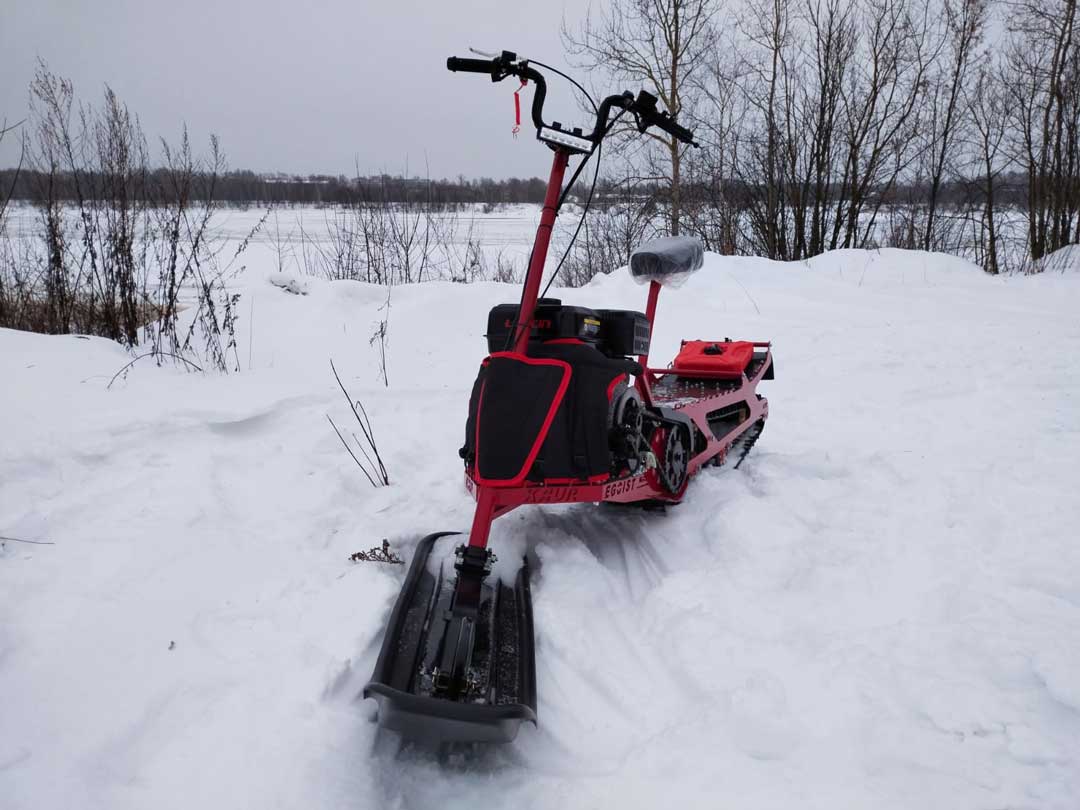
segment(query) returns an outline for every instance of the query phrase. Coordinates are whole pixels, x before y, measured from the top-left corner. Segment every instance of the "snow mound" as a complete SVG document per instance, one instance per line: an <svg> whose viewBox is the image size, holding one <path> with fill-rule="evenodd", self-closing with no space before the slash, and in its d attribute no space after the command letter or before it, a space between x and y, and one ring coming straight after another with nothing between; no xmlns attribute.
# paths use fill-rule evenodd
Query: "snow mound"
<svg viewBox="0 0 1080 810"><path fill-rule="evenodd" d="M308 280L291 273L278 272L270 275L268 278L270 284L294 295L307 295L309 291L310 287Z"/></svg>
<svg viewBox="0 0 1080 810"><path fill-rule="evenodd" d="M1070 274L1080 273L1080 244L1069 244L1042 258L1037 264L1038 272L1043 273Z"/></svg>

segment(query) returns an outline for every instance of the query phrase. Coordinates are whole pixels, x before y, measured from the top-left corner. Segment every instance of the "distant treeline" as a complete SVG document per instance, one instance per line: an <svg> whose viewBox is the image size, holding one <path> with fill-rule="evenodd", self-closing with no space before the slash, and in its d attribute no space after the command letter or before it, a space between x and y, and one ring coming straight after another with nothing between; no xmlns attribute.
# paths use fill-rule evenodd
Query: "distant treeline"
<svg viewBox="0 0 1080 810"><path fill-rule="evenodd" d="M284 204L289 205L347 204L361 202L424 202L436 205L543 203L546 182L539 178L429 180L422 178L382 175L352 178L346 176L315 175L261 174L248 170L223 172L211 182L194 182L192 188L193 198L202 202L211 193L215 202L228 205ZM15 169L0 170L0 188L12 190L11 200L32 201L39 199L42 188L51 187L56 199L77 201L76 186L70 173L62 172L53 176L51 184L44 173L24 168L18 174ZM622 183L600 179L594 196L597 201L627 201L631 199L664 199L668 190L655 184L636 184L629 193ZM939 193L940 203L959 205L981 200L981 181L976 179L944 182ZM1023 207L1026 202L1026 177L1014 172L998 180L1001 204ZM925 185L901 184L884 193L878 192L884 205L914 204L926 194ZM729 198L751 200L757 191L736 180L729 180L725 187ZM688 183L682 193L687 200L709 198L709 189ZM150 187L162 187L167 169L149 170L145 179ZM579 183L572 196L581 202L589 190L587 184ZM83 182L84 189L106 188L106 183Z"/></svg>
<svg viewBox="0 0 1080 810"><path fill-rule="evenodd" d="M434 204L499 203L542 203L545 191L545 182L538 178L434 180L387 175L352 178L344 176L314 175L261 174L248 170L227 171L217 176L211 191L216 202L227 204L340 204L369 200L397 202L423 200ZM0 170L0 189L13 188L12 199L32 201L40 197L40 189L49 185L44 174L24 168L17 176L14 169ZM61 172L52 179L58 198L73 201L78 197L71 173ZM147 180L151 186L160 186L167 169L150 170ZM196 194L206 195L212 187L207 183L195 183ZM99 189L103 184L91 182L83 185Z"/></svg>

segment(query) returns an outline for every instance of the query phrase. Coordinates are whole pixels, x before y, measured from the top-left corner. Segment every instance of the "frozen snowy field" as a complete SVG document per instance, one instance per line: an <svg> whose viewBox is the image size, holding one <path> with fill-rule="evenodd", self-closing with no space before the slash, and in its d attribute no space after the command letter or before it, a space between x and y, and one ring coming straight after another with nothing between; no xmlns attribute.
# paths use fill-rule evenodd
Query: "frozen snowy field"
<svg viewBox="0 0 1080 810"><path fill-rule="evenodd" d="M253 205L246 208L219 207L212 215L208 234L210 243L216 246L220 261L224 266L246 238L250 243L234 266L251 267L253 273L270 271L324 275L319 253L334 254L334 241L348 231L358 231L354 213L340 206L279 205L269 208ZM425 229L431 227L431 243L425 280L452 277L468 258L470 242L482 249L488 270L492 272L500 259L522 274L529 255L541 206L528 204L507 204L496 206L466 204L420 215L416 242L422 242ZM12 237L29 240L35 251L44 251L40 211L27 203L15 203L8 211L3 225ZM552 270L575 228L580 209L569 203L563 207L554 235L549 264ZM79 240L79 211L73 206L65 210L71 240ZM404 229L415 223L404 213L396 221ZM415 262L422 251L418 243L412 251Z"/></svg>
<svg viewBox="0 0 1080 810"><path fill-rule="evenodd" d="M5 810L164 808L678 808L1075 809L1080 783L1080 274L994 279L962 261L923 253L837 252L800 265L714 257L683 289L662 294L653 358L670 358L680 337L773 339L778 379L762 386L772 412L763 437L741 469L705 472L692 483L686 502L663 515L588 507L523 509L496 523L492 542L505 563L527 547L542 561L535 583L540 727L474 761L447 764L376 738L373 704L358 701L404 570L346 560L386 537L404 557L423 532L466 528L472 512L456 454L489 306L517 298L511 286L436 283L392 290L387 389L376 378L377 352L368 341L386 293L358 283L306 280L308 295L295 296L267 283L268 256L240 279L239 375L198 375L142 363L105 391L128 355L108 341L0 332L0 536L53 542L53 546L4 541L0 556L0 806ZM393 486L374 491L341 449L324 416L349 416L328 368L330 357L371 414ZM590 306L641 308L644 292L621 272L562 297Z"/></svg>

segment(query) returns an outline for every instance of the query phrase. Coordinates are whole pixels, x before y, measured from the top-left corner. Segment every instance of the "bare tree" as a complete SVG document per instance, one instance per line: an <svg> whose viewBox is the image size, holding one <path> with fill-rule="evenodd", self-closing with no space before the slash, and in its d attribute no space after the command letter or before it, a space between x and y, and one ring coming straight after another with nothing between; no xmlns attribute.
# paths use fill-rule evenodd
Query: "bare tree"
<svg viewBox="0 0 1080 810"><path fill-rule="evenodd" d="M20 151L20 157L9 186L7 190L0 189L0 226L2 228L7 207L11 200L19 179L25 157L25 141ZM7 118L0 120L0 143L2 143L5 137L16 130L23 123L20 121L8 126Z"/></svg>
<svg viewBox="0 0 1080 810"><path fill-rule="evenodd" d="M1028 241L1031 258L1036 260L1072 241L1080 241L1080 219L1078 215L1080 172L1080 66L1076 29L1077 0L1019 0L1009 3L1010 29L1013 36L1008 53L1011 124L1016 137L1013 149L1027 175Z"/></svg>
<svg viewBox="0 0 1080 810"><path fill-rule="evenodd" d="M928 133L924 153L928 158L928 196L926 206L926 219L921 248L930 250L940 246L935 237L935 220L944 176L955 156L956 148L964 134L962 130L971 117L964 115L962 96L973 61L977 58L988 14L987 0L944 0L942 11L944 65L929 78L929 90L927 123L924 127Z"/></svg>
<svg viewBox="0 0 1080 810"><path fill-rule="evenodd" d="M999 242L996 200L999 176L1012 164L1004 150L1009 118L1006 93L1001 72L990 65L981 65L971 87L964 95L966 113L972 124L970 147L977 174L981 174L983 205L980 236L986 236L976 241L982 266L988 273L997 274L1001 271L1002 263L998 248Z"/></svg>
<svg viewBox="0 0 1080 810"><path fill-rule="evenodd" d="M25 139L21 147L19 161L7 190L0 188L0 324L17 325L17 314L22 308L26 293L25 287L17 270L18 260L16 246L6 230L6 213L19 179L25 156ZM20 126L22 122L10 125L3 119L0 123L0 143Z"/></svg>
<svg viewBox="0 0 1080 810"><path fill-rule="evenodd" d="M642 86L655 95L673 116L685 124L693 122L699 97L700 75L705 68L715 41L712 19L718 8L716 0L615 0L607 10L594 14L590 11L583 25L575 31L563 26L563 40L580 67L600 71L614 80ZM645 160L645 166L656 168L650 179L664 182L669 190L668 230L675 236L680 232L683 183L682 164L687 147L672 136L650 131L647 136L659 147L662 157L657 161Z"/></svg>
<svg viewBox="0 0 1080 810"><path fill-rule="evenodd" d="M741 86L749 110L755 113L751 130L745 137L744 161L736 168L751 193L748 214L752 243L759 252L770 258L787 258L787 227L788 209L785 203L784 120L789 107L785 95L789 72L788 59L792 41L792 17L788 0L751 0L742 21L747 51L745 81Z"/></svg>
<svg viewBox="0 0 1080 810"><path fill-rule="evenodd" d="M876 217L884 198L916 154L910 143L917 128L917 108L931 54L928 44L928 20L902 0L812 0L798 13L786 0L755 0L742 20L746 69L742 89L747 111L740 141L742 157L735 166L749 196L748 221L750 242L756 251L775 259L797 259L839 247L860 247L872 241Z"/></svg>
<svg viewBox="0 0 1080 810"><path fill-rule="evenodd" d="M685 228L700 238L707 250L729 255L737 253L739 224L743 208L737 184L734 180L738 155L740 126L745 104L740 91L742 65L731 47L718 44L709 56L709 60L699 79L702 102L697 122L696 138L702 147L689 154L687 164L688 191L683 198L683 209L686 217Z"/></svg>
<svg viewBox="0 0 1080 810"><path fill-rule="evenodd" d="M829 247L862 247L871 237L885 192L891 191L901 173L914 158L911 148L918 125L916 113L931 55L928 51L928 6L912 9L906 0L865 0L859 36L862 46L851 76L844 86L844 163L841 196L837 203L837 214ZM864 225L861 220L864 213L868 214Z"/></svg>
<svg viewBox="0 0 1080 810"><path fill-rule="evenodd" d="M815 0L807 4L805 19L809 34L805 41L810 44L802 62L807 66L793 77L797 115L790 138L801 146L798 150L793 149L792 172L797 191L793 196L796 229L793 259L811 256L827 249L827 233L840 212L832 210L830 204L831 192L835 185L843 106L843 89L857 51L857 8L851 0ZM803 155L800 165L793 157Z"/></svg>

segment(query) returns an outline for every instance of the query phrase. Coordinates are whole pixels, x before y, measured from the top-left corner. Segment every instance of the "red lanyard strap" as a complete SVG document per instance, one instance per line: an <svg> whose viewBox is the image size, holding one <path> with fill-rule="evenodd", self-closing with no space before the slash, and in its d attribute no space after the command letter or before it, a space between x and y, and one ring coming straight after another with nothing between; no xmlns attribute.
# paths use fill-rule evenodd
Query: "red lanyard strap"
<svg viewBox="0 0 1080 810"><path fill-rule="evenodd" d="M528 80L522 77L521 83L518 89L514 91L515 120L515 124L512 130L512 134L516 137L521 128L521 108L519 92L527 86Z"/></svg>

